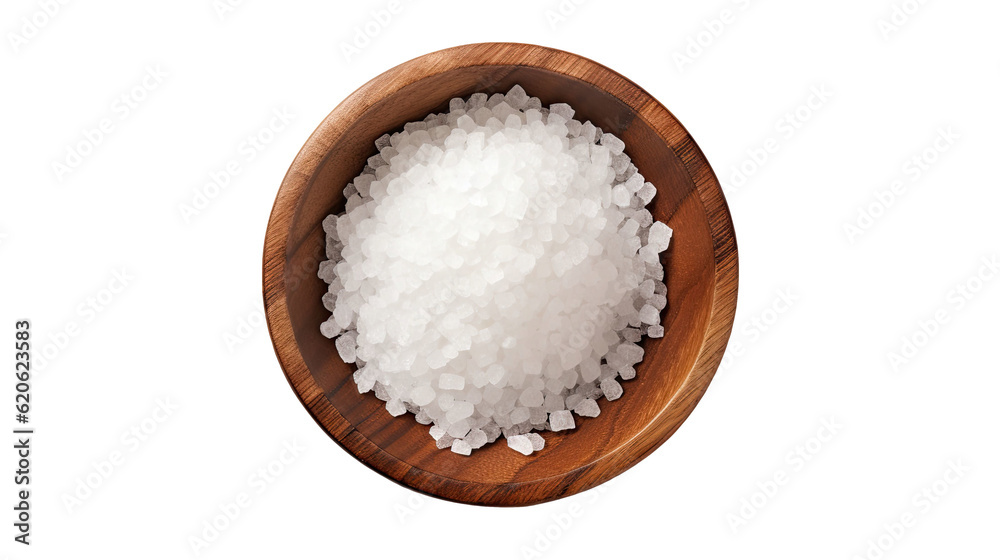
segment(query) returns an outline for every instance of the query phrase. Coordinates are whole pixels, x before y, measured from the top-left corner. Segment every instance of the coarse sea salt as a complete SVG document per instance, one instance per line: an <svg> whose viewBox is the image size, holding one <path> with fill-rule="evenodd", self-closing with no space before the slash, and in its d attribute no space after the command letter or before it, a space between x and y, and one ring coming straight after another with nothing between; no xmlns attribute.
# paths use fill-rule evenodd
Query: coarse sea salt
<svg viewBox="0 0 1000 560"><path fill-rule="evenodd" d="M544 439L535 432L573 430L576 416L593 417L601 413L597 399L615 400L623 395L620 380L632 379L643 356L642 336L663 337L660 315L667 303L661 254L668 246L673 232L646 209L657 191L636 169L621 138L577 118L574 108L562 102L545 107L518 85L505 94L474 93L469 99L451 99L447 113L431 114L375 141L376 153L360 175L344 188L346 211L323 220L328 260L321 263L317 275L330 285L321 302L332 315L319 327L345 362L357 364L354 379L360 392L374 391L394 416L413 411L439 447L465 456L503 436L511 449L527 455L544 448Z"/></svg>

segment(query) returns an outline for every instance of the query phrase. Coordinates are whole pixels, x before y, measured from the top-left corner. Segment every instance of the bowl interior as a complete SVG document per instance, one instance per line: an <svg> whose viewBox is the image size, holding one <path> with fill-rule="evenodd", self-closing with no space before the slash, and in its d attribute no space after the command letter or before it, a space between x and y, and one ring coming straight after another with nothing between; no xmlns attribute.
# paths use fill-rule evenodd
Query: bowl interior
<svg viewBox="0 0 1000 560"><path fill-rule="evenodd" d="M614 476L653 450L679 426L689 411L672 415L670 408L697 361L707 334L716 286L716 255L708 217L691 175L671 144L632 108L640 99L621 99L583 80L547 69L511 64L458 67L421 78L343 120L343 133L332 139L295 205L287 240L284 273L287 309L294 340L312 378L334 410L350 425L350 433L332 434L341 444L350 447L345 438L363 438L399 463L381 472L400 482L423 477L419 490L456 500L445 487L464 487L463 502L497 503L497 492L510 493L527 483L537 483L534 495L514 499L514 504L543 501L583 489L564 482L618 452L633 455L603 464ZM320 335L319 326L329 315L320 302L327 285L316 276L317 264L324 259L325 240L321 225L324 216L344 211L343 187L362 171L366 159L375 153L373 142L382 134L400 129L405 122L423 119L428 113L446 111L449 99L478 92L505 92L516 83L547 105L562 101L575 107L577 120L588 120L625 140L629 156L643 174L659 191L649 208L656 219L668 223L675 231L670 248L662 257L667 276L668 306L664 313L664 338L644 340L645 358L637 367L637 378L622 382L625 396L612 403L602 399L600 417L577 419L577 430L545 434L545 449L527 457L512 451L501 441L464 457L436 448L426 426L418 424L410 413L393 419L373 393L359 394L351 377L355 367L341 362L333 342ZM635 87L636 95L649 96Z"/></svg>

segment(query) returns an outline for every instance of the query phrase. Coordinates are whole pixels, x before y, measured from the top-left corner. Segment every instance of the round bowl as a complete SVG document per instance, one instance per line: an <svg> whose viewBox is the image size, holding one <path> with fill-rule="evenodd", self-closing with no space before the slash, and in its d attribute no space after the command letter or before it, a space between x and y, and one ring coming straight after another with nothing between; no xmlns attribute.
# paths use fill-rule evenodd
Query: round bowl
<svg viewBox="0 0 1000 560"><path fill-rule="evenodd" d="M456 47L424 55L384 72L354 92L331 112L305 143L279 188L266 233L263 261L263 293L269 330L280 365L296 395L321 427L348 452L377 472L417 491L453 501L492 506L519 506L549 501L592 488L624 472L658 447L676 431L703 395L720 362L733 325L738 283L737 247L730 214L717 178L696 143L668 110L644 90L621 75L586 58L546 47L507 43L488 43ZM352 377L354 367L340 360L333 341L321 336L319 326L330 315L320 301L328 286L316 276L318 264L325 259L324 216L344 211L343 187L361 172L378 136L435 112L447 111L449 99L479 92L505 92L516 83L545 104L569 102L580 121L587 120L621 138L640 171L659 191L648 209L675 231L669 250L663 254L669 303L663 318L664 338L644 340L645 356L633 380L623 382L625 396L613 402L602 401L599 417L578 419L575 431L545 433L545 449L525 457L500 442L462 456L437 448L426 426L418 424L410 413L393 418L373 393L359 394Z"/></svg>

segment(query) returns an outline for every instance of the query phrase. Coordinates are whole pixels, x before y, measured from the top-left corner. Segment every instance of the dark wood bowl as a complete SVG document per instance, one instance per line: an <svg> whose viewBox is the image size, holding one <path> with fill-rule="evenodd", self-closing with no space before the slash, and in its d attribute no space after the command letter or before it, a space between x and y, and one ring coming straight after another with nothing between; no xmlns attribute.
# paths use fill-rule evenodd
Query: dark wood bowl
<svg viewBox="0 0 1000 560"><path fill-rule="evenodd" d="M630 80L589 59L550 48L523 44L489 43L455 47L416 58L379 75L349 96L320 124L294 160L278 192L267 229L263 262L263 290L268 326L277 357L292 388L313 417L333 439L363 463L392 480L426 494L464 503L500 506L529 505L564 497L593 487L615 477L651 453L679 428L703 395L720 362L733 326L738 284L737 245L726 201L709 163L685 129L663 105ZM576 430L545 434L546 448L526 458L500 441L463 457L437 448L426 427L409 414L393 418L373 394L359 394L352 378L354 367L340 361L333 342L320 335L319 325L330 315L320 302L327 285L315 275L325 247L322 218L344 210L343 188L361 171L377 137L433 112L447 111L449 99L479 92L504 92L517 83L546 104L565 102L576 108L576 118L590 121L622 138L634 163L659 192L648 209L675 230L671 246L663 257L667 275L668 305L663 322L665 337L644 341L646 354L635 379L624 382L625 396L613 402L601 401L600 417L578 419Z"/></svg>

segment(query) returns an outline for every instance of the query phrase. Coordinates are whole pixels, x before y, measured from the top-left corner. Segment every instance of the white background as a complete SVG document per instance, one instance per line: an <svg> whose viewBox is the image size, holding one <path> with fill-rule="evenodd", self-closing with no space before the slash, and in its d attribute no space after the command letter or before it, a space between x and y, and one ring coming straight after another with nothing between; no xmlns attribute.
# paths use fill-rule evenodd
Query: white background
<svg viewBox="0 0 1000 560"><path fill-rule="evenodd" d="M1000 60L995 26L1000 5L985 1L910 0L647 2L624 0L471 2L409 1L349 58L343 49L389 0L244 2L221 14L211 0L148 3L121 1L67 2L53 17L37 16L44 1L6 0L0 10L2 89L0 236L2 339L13 341L15 319L31 318L35 345L31 548L13 542L13 440L4 444L0 557L194 558L191 539L242 491L251 504L200 553L205 558L473 557L886 558L996 557L998 513L997 317L1000 277L981 264L1000 254L996 168ZM349 93L379 73L416 55L464 43L499 40L549 45L592 58L628 76L663 102L690 129L726 187L740 246L740 295L736 325L726 364L689 420L664 446L633 469L597 490L544 506L486 510L422 497L382 478L342 451L316 426L285 383L261 320L261 250L267 218L283 174L312 129ZM53 170L104 118L114 127L68 174ZM181 212L232 159L241 169L188 220ZM281 457L286 441L304 449L266 486L253 473ZM3 429L14 428L13 375L7 373L0 384ZM257 134L271 141L251 156L243 142ZM5 372L14 366L13 345L3 341ZM900 365L905 337L921 346ZM98 471L117 452L122 459L109 475ZM141 88L148 67L166 74ZM134 428L151 433L139 441L122 435ZM143 98L125 112L121 94ZM287 125L270 117L283 110L294 115ZM958 137L934 145L940 129ZM34 33L22 18L45 22Z"/></svg>

